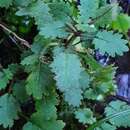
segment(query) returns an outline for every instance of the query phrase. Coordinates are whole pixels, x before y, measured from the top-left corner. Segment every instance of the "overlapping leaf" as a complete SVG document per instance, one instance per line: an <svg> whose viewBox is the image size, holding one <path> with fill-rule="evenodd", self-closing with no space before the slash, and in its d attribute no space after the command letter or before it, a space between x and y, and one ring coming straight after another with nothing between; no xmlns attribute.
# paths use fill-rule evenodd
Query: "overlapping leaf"
<svg viewBox="0 0 130 130"><path fill-rule="evenodd" d="M93 117L93 113L90 109L86 108L82 109L79 109L79 110L75 112L75 115L76 117L79 121L80 122L84 124L93 124L96 120L97 119Z"/></svg>
<svg viewBox="0 0 130 130"><path fill-rule="evenodd" d="M59 37L64 38L62 37L67 37L68 33L65 31L64 24L62 21L56 21L49 23L44 26L46 27L41 27L40 30L40 34L45 36L46 38L50 38L51 37L53 39Z"/></svg>
<svg viewBox="0 0 130 130"><path fill-rule="evenodd" d="M34 1L32 0L14 0L15 4L18 6L27 6Z"/></svg>
<svg viewBox="0 0 130 130"><path fill-rule="evenodd" d="M12 4L13 0L0 0L0 7L6 7L7 8Z"/></svg>
<svg viewBox="0 0 130 130"><path fill-rule="evenodd" d="M96 12L97 9L99 5L99 1L97 0L80 0L80 4L79 8L80 14L79 18L81 22L86 23L87 23L90 17L93 17Z"/></svg>
<svg viewBox="0 0 130 130"><path fill-rule="evenodd" d="M37 125L36 123L36 125L33 123L29 122L24 125L23 130L62 130L64 126L64 123L60 120L56 120L58 121L45 121L41 122L43 126L42 128ZM40 117L36 117L37 121ZM43 125L44 124L46 125Z"/></svg>
<svg viewBox="0 0 130 130"><path fill-rule="evenodd" d="M68 22L72 19L69 17L72 17L72 8L66 1L66 3L62 1L61 2L57 1L59 2L55 1L57 2L53 2L49 4L50 10L49 12L51 13L54 19L54 20L59 21L59 20L63 22Z"/></svg>
<svg viewBox="0 0 130 130"><path fill-rule="evenodd" d="M29 75L26 82L27 82L26 86L26 90L29 95L33 95L33 97L37 99L41 99L44 92L45 92L46 88L46 87L50 86L53 82L53 80L51 78L51 73L49 71L48 67L43 65L39 63L32 71ZM45 75L48 74L48 76Z"/></svg>
<svg viewBox="0 0 130 130"><path fill-rule="evenodd" d="M124 33L125 35L128 31L129 28L130 30L130 17L126 14L121 14L117 16L119 17L115 18L117 19L113 21L111 26L113 26L111 27L115 30L119 30L117 31Z"/></svg>
<svg viewBox="0 0 130 130"><path fill-rule="evenodd" d="M34 124L30 122L29 122L24 125L23 130L43 130L41 128Z"/></svg>
<svg viewBox="0 0 130 130"><path fill-rule="evenodd" d="M49 9L48 5L43 2L42 0L38 0L38 1L32 3L28 6L24 8L22 8L18 11L15 13L19 16L21 16L28 15L35 18L36 23L39 27L40 29L40 27L45 25L46 23L50 23L52 21L52 17L50 13L49 12L50 9Z"/></svg>
<svg viewBox="0 0 130 130"><path fill-rule="evenodd" d="M32 65L36 63L37 61L38 63L38 55L33 54L33 55L28 56L24 58L21 62L22 65Z"/></svg>
<svg viewBox="0 0 130 130"><path fill-rule="evenodd" d="M94 129L97 130L114 130L118 129L114 126L108 123L102 123L100 127Z"/></svg>
<svg viewBox="0 0 130 130"><path fill-rule="evenodd" d="M95 18L95 23L94 24L98 27L105 27L105 25L107 25L111 24L112 20L112 15L113 11L112 13L112 8L115 8L111 5L106 5L98 9L97 10L95 14L94 20Z"/></svg>
<svg viewBox="0 0 130 130"><path fill-rule="evenodd" d="M29 99L29 95L28 97L25 86L25 82L24 81L20 81L16 83L13 85L13 94L17 100L21 103L23 103L28 100L26 99Z"/></svg>
<svg viewBox="0 0 130 130"><path fill-rule="evenodd" d="M3 69L3 72L0 72L0 90L6 88L6 87L9 82L13 77L13 73L9 70L11 69Z"/></svg>
<svg viewBox="0 0 130 130"><path fill-rule="evenodd" d="M89 87L89 88L85 90L84 95L85 98L94 100L98 100L99 98L104 96L104 94L107 94L112 92L112 94L115 90L114 80L113 80L115 76L115 71L116 69L111 65L110 65L103 67L99 64L96 61L92 56L88 55L89 56L85 56L85 61L86 63L89 67L90 74L91 72L93 77L91 84L92 82L91 86L92 88Z"/></svg>
<svg viewBox="0 0 130 130"><path fill-rule="evenodd" d="M48 5L49 4L47 4L40 0L37 0L39 1L34 2L30 5L28 7L22 8L18 11L17 12L16 14L20 16L27 15L28 15L35 18L36 24L37 24L40 31L40 34L46 37L47 39L48 37L53 39L57 37L65 37L69 34L65 31L65 22L67 19L68 21L68 15L69 11L67 10L69 6L65 3L63 4L67 5L63 8L62 9L63 2L56 4L58 2L50 4L50 9ZM60 9L61 10L57 10L57 12L55 12L55 3ZM56 15L56 13L60 13L59 15ZM65 19L66 17L66 20Z"/></svg>
<svg viewBox="0 0 130 130"><path fill-rule="evenodd" d="M37 112L35 112L31 117L31 121L33 122L28 122L28 123L24 125L23 130L53 130L51 129L56 130L62 130L64 126L64 124L61 120L57 120L56 108L55 105L57 105L57 101L55 93L54 88L53 88L45 99L44 101L37 101L36 104L36 108Z"/></svg>
<svg viewBox="0 0 130 130"><path fill-rule="evenodd" d="M97 34L96 38L94 39L93 44L95 45L95 49L99 49L99 51L103 54L105 54L105 52L109 54L110 56L115 57L117 55L123 55L123 52L127 52L128 51L127 42L126 40L122 39L122 35L118 33L113 33L112 31L106 32L108 31L99 31Z"/></svg>
<svg viewBox="0 0 130 130"><path fill-rule="evenodd" d="M121 127L130 127L130 124L128 120L130 120L130 107L124 102L119 101L117 100L118 101L113 101L107 106L105 110L106 116L111 116L115 114L115 117L111 118L109 119L111 120L109 120L111 124L115 126L119 127L123 126Z"/></svg>
<svg viewBox="0 0 130 130"><path fill-rule="evenodd" d="M64 92L65 98L67 102L69 102L70 105L79 106L82 98L82 91L80 87L80 75L83 70L83 69L80 62L79 57L74 54L70 53L66 51L67 52L62 52L58 54L53 54L55 55L54 60L51 65L52 71L56 74L55 78L57 82L57 86L60 91Z"/></svg>
<svg viewBox="0 0 130 130"><path fill-rule="evenodd" d="M6 94L0 97L0 125L3 125L4 128L11 127L13 126L14 122L14 120L18 119L18 117L17 112L19 111L19 107L16 101L13 96Z"/></svg>

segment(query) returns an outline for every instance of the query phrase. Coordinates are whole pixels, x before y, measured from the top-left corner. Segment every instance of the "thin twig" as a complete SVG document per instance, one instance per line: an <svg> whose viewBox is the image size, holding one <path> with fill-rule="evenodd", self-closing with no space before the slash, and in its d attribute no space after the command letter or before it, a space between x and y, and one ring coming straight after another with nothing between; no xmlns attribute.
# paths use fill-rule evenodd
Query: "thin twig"
<svg viewBox="0 0 130 130"><path fill-rule="evenodd" d="M0 22L0 27L4 30L8 32L8 33L13 35L14 37L20 41L22 45L26 46L27 48L31 48L31 46L28 41L25 40L21 38L15 33L6 27L2 24Z"/></svg>
<svg viewBox="0 0 130 130"><path fill-rule="evenodd" d="M75 46L79 44L80 42L81 44L81 40L76 43L72 45Z"/></svg>
<svg viewBox="0 0 130 130"><path fill-rule="evenodd" d="M77 31L74 27L69 24L66 24L66 28L67 26L68 28L72 33L76 33Z"/></svg>

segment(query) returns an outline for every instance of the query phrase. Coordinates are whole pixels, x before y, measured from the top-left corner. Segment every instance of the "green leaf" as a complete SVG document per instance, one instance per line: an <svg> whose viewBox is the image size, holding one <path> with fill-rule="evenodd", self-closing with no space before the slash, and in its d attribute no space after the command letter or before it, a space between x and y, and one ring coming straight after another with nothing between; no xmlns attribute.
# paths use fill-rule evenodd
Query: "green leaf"
<svg viewBox="0 0 130 130"><path fill-rule="evenodd" d="M80 83L81 88L84 90L87 88L89 88L90 78L89 74L87 72L83 71L81 74Z"/></svg>
<svg viewBox="0 0 130 130"><path fill-rule="evenodd" d="M32 122L28 122L24 125L23 130L43 130L40 128L36 125L31 123Z"/></svg>
<svg viewBox="0 0 130 130"><path fill-rule="evenodd" d="M17 112L19 111L19 107L16 101L11 95L6 94L0 97L0 125L3 125L4 128L11 127L12 127L14 123L15 122L13 121L18 119Z"/></svg>
<svg viewBox="0 0 130 130"><path fill-rule="evenodd" d="M110 56L115 57L116 53L118 55L123 55L123 52L127 52L129 50L126 44L127 44L127 41L123 39L122 40L122 35L117 33L113 33L112 31L106 32L108 31L99 31L97 34L96 38L93 40L93 44L95 45L95 49L99 49L99 51L103 54L105 54L105 52L109 54Z"/></svg>
<svg viewBox="0 0 130 130"><path fill-rule="evenodd" d="M54 60L50 66L51 66L53 72L56 74L55 79L58 82L56 83L59 90L64 93L65 97L65 100L71 105L75 106L79 106L82 98L82 91L80 87L80 76L83 69L81 65L80 61L77 55L70 53L66 51L58 54L56 53L54 57ZM57 52L56 50L55 52Z"/></svg>
<svg viewBox="0 0 130 130"><path fill-rule="evenodd" d="M48 86L52 85L53 81L51 77L51 74L48 67L47 66L40 63L39 63L37 64L36 64L32 71L29 75L26 81L26 90L28 94L29 95L33 95L33 97L37 99L41 99L43 94ZM46 75L47 73L47 77Z"/></svg>
<svg viewBox="0 0 130 130"><path fill-rule="evenodd" d="M32 2L34 1L32 0L14 0L14 3L18 6L27 6Z"/></svg>
<svg viewBox="0 0 130 130"><path fill-rule="evenodd" d="M45 25L46 24L51 22L52 21L52 17L50 13L49 12L50 10L47 4L45 4L42 0L38 0L38 1L32 3L28 6L24 8L20 8L20 10L16 12L16 15L21 16L28 15L35 18L36 24L37 24L39 28Z"/></svg>
<svg viewBox="0 0 130 130"><path fill-rule="evenodd" d="M112 118L109 119L111 120L109 120L111 124L115 126L119 127L123 126L121 127L130 127L130 122L129 124L130 116L130 106L128 106L125 102L117 101L119 100L110 102L110 104L105 108L105 112L107 117L112 115L116 114L116 116ZM129 112L124 112L127 110L129 110ZM121 112L121 114L117 114L119 113Z"/></svg>
<svg viewBox="0 0 130 130"><path fill-rule="evenodd" d="M59 121L43 121L42 124L46 124L42 126L44 127L41 128L39 127L33 123L29 122L24 125L23 130L62 130L64 126L64 123L62 121L58 120ZM37 118L39 118L38 116Z"/></svg>
<svg viewBox="0 0 130 130"><path fill-rule="evenodd" d="M96 130L116 130L117 128L116 127L112 125L107 123L103 123L102 125L101 123L101 126L97 128L94 129Z"/></svg>
<svg viewBox="0 0 130 130"><path fill-rule="evenodd" d="M125 35L128 31L129 28L130 30L130 17L126 14L121 14L117 16L119 17L115 18L117 19L113 21L111 27L113 28L111 29L118 30L120 32L124 33Z"/></svg>
<svg viewBox="0 0 130 130"><path fill-rule="evenodd" d="M84 99L85 98L93 100L96 100L99 95L99 93L97 93L97 91L90 88L89 89L85 91L84 95Z"/></svg>
<svg viewBox="0 0 130 130"><path fill-rule="evenodd" d="M98 9L97 10L94 17L95 21L95 25L98 27L106 27L104 26L108 25L112 23L112 19L113 15L112 12L112 8L115 8L111 5L110 4L106 5L102 7L101 7Z"/></svg>
<svg viewBox="0 0 130 130"><path fill-rule="evenodd" d="M7 8L11 5L12 5L13 0L0 0L0 7L4 7Z"/></svg>
<svg viewBox="0 0 130 130"><path fill-rule="evenodd" d="M33 45L31 47L32 52L40 56L42 51L43 51L43 47L47 48L45 47L48 46L48 44L50 44L52 42L51 39L46 39L45 37L38 34L38 35L35 36Z"/></svg>
<svg viewBox="0 0 130 130"><path fill-rule="evenodd" d="M49 92L47 96L42 100L36 102L36 112L32 114L31 118L31 122L29 122L24 126L23 130L62 130L65 124L60 120L57 120L57 116L55 104L56 106L57 104L56 94L53 86L51 90L49 87Z"/></svg>
<svg viewBox="0 0 130 130"><path fill-rule="evenodd" d="M87 124L93 124L96 120L97 119L93 117L93 113L89 108L85 108L83 109L79 109L79 110L75 112L76 119L78 119L80 123Z"/></svg>
<svg viewBox="0 0 130 130"><path fill-rule="evenodd" d="M38 63L38 56L34 54L29 56L28 56L24 58L21 62L22 65L32 65L36 63L37 61Z"/></svg>
<svg viewBox="0 0 130 130"><path fill-rule="evenodd" d="M99 1L97 0L80 0L80 6L78 7L80 12L79 18L82 24L83 21L83 23L87 23L90 17L93 17L96 12L97 9L99 5Z"/></svg>
<svg viewBox="0 0 130 130"><path fill-rule="evenodd" d="M36 103L36 108L38 111L36 114L36 115L41 114L44 118L44 120L48 120L55 119L57 118L56 111L55 103L54 105L52 101L51 103L51 100L47 100L46 102L38 101ZM33 117L35 115L34 113Z"/></svg>
<svg viewBox="0 0 130 130"><path fill-rule="evenodd" d="M50 38L53 39L58 37L63 38L63 37L67 37L68 33L65 31L65 27L63 26L65 26L64 22L60 21L53 21L55 22L51 22L45 25L45 27L41 27L40 30L40 35L42 35L46 37L46 38Z"/></svg>
<svg viewBox="0 0 130 130"><path fill-rule="evenodd" d="M17 64L12 64L8 65L8 67L7 71L8 69L7 73L9 70L11 74L12 71L13 76L14 75L18 72L22 70L23 68L21 65ZM9 75L10 75L10 74L6 73Z"/></svg>
<svg viewBox="0 0 130 130"><path fill-rule="evenodd" d="M28 100L29 96L27 94L25 87L25 82L24 81L20 81L16 83L13 85L13 94L18 101L20 101L20 103L23 103Z"/></svg>
<svg viewBox="0 0 130 130"><path fill-rule="evenodd" d="M101 70L102 67L94 58L93 56L88 54L86 57L86 55L82 55L83 58L85 62L89 67L89 71L95 71L100 68Z"/></svg>
<svg viewBox="0 0 130 130"><path fill-rule="evenodd" d="M82 90L79 88L70 88L64 92L65 101L66 101L70 104L68 105L73 105L74 107L78 107L81 103L81 99L83 98L82 95Z"/></svg>
<svg viewBox="0 0 130 130"><path fill-rule="evenodd" d="M36 23L38 26L39 31L40 29L40 35L46 36L44 37L47 38L51 38L53 39L57 37L61 37L62 38L67 36L68 34L65 30L65 21L68 19L68 14L66 13L70 12L66 9L68 9L68 5L64 3L66 6L64 8L60 5L64 5L63 4L62 2L56 5L59 7L59 11L58 9L57 12L59 15L55 14L56 13L55 8L55 4L57 3L51 4L50 5L51 9L47 6L49 5L40 0L39 0L35 2L28 6L29 7L22 8L18 11L17 12L16 14L19 16L28 15L35 18ZM53 11L53 14L50 14L50 12L52 13ZM65 19L66 17L66 20Z"/></svg>
<svg viewBox="0 0 130 130"><path fill-rule="evenodd" d="M84 96L84 98L86 98L90 100L92 100L103 101L104 99L104 94L106 94L111 90L107 89L107 87L105 86L103 86L105 90L106 89L108 90L104 92L103 91L102 89L104 89L100 87L100 88L91 89L91 88L85 91ZM106 92L107 93L105 93L105 92Z"/></svg>
<svg viewBox="0 0 130 130"><path fill-rule="evenodd" d="M62 130L64 126L64 123L60 120L53 119L51 120L44 120L44 116L43 118L42 113L35 113L37 114L33 114L31 118L31 120L35 123L33 124L38 124L36 125L40 127L38 128L41 128L43 130L53 130L51 129L56 130Z"/></svg>
<svg viewBox="0 0 130 130"><path fill-rule="evenodd" d="M113 80L115 77L115 69L112 65L104 66L106 67L97 66L96 69L94 65L94 67L90 66L93 62L93 64L96 63L88 60L87 61L89 62L87 62L90 67L92 67L92 69L90 73L92 72L93 79L92 77L91 81L92 79L91 86L92 88L87 89L84 94L84 97L88 99L97 100L101 99L100 98L102 99L106 94L115 92L115 81Z"/></svg>
<svg viewBox="0 0 130 130"><path fill-rule="evenodd" d="M71 7L69 3L68 5L67 1L66 3L62 1L58 2L60 1L57 1L49 4L50 10L49 12L51 13L55 21L59 21L59 20L65 23L65 22L69 22L71 20L70 16L71 18L72 12L72 5Z"/></svg>
<svg viewBox="0 0 130 130"><path fill-rule="evenodd" d="M99 6L104 6L108 3L107 0L100 0L99 2Z"/></svg>
<svg viewBox="0 0 130 130"><path fill-rule="evenodd" d="M107 65L109 66L106 66L102 68L97 68L96 72L94 73L96 74L93 73L94 76L93 81L95 84L94 88L95 87L96 87L102 90L102 92L109 92L107 90L108 88L108 90L114 88L111 86L114 86L114 81L113 80L115 77L115 68L111 65ZM106 89L105 90L102 88L106 87Z"/></svg>
<svg viewBox="0 0 130 130"><path fill-rule="evenodd" d="M0 90L3 89L5 89L10 80L13 78L13 74L10 70L9 68L7 69L3 69L3 72L0 72Z"/></svg>

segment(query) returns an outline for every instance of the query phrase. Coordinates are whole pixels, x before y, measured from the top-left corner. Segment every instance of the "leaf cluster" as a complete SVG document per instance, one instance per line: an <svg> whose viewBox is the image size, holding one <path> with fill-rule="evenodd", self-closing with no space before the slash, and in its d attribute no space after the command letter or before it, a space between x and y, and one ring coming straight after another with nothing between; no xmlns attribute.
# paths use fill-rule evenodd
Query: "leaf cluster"
<svg viewBox="0 0 130 130"><path fill-rule="evenodd" d="M0 24L4 31L12 34L18 40L20 40L21 44L16 43L17 47L21 49L21 54L20 63L14 64L10 64L8 68L2 67L0 73L0 92L2 91L0 98L0 125L5 128L11 128L19 118L23 118L27 121L22 127L23 130L61 130L65 127L71 130L78 129L77 122L81 123L86 130L116 130L119 126L130 127L129 118L130 120L130 108L126 103L119 101L113 101L107 105L105 99L110 95L115 95L117 89L114 80L116 69L113 65L101 66L94 58L94 51L99 50L103 54L107 54L112 57L120 56L129 50L129 39L127 35L127 32L130 26L130 17L122 13L121 12L118 3L112 3L108 4L106 0L80 0L79 6L76 1L72 0L0 0L0 9L5 10L13 10L14 14L13 15L19 18L25 19L29 19L33 26L36 26L37 33L34 38L32 43L29 44L14 33ZM22 110L22 105L30 101L33 102L34 111L29 115ZM95 106L97 102L105 104L105 112L101 114L96 111ZM25 77L21 79L19 75L25 73ZM27 48L23 48L24 44ZM70 121L69 124L66 120Z"/></svg>

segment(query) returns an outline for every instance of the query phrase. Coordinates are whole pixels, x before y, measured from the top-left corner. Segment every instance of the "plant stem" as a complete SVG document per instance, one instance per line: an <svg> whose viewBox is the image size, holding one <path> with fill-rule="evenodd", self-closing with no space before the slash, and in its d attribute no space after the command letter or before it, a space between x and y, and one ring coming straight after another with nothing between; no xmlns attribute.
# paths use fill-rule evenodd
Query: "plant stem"
<svg viewBox="0 0 130 130"><path fill-rule="evenodd" d="M31 45L28 43L29 42L21 38L15 33L6 27L2 24L0 22L0 27L4 30L10 34L11 34L17 39L22 43L20 44L22 44L28 48L31 48Z"/></svg>
<svg viewBox="0 0 130 130"><path fill-rule="evenodd" d="M121 115L130 113L130 109L128 109L123 111L122 111L109 116L105 118L98 121L92 125L88 128L86 129L89 130L93 130L97 127L101 126L102 123L103 125L103 123L108 121L113 118L121 116Z"/></svg>

